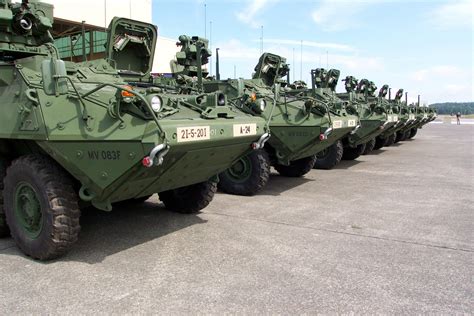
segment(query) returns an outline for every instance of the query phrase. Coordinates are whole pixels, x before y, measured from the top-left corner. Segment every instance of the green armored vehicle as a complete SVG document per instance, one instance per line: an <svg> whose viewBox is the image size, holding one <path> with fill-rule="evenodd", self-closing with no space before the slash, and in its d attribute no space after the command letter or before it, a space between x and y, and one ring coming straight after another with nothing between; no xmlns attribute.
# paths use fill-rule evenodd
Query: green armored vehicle
<svg viewBox="0 0 474 316"><path fill-rule="evenodd" d="M330 169L337 165L343 159L355 159L359 151L363 152L364 148L360 149L358 146L352 147L350 145L344 146L343 140L348 137L355 134L360 127L360 121L358 112L355 104L340 98L335 91L340 75L340 70L332 69L328 71L322 68L311 70L312 88L306 92L318 101L326 105L329 109L332 130L328 138L333 144L317 154L317 160L315 164L315 168L320 169Z"/></svg>
<svg viewBox="0 0 474 316"><path fill-rule="evenodd" d="M192 91L202 89L206 92L223 91L234 106L249 114L266 119L268 126L269 138L264 147L238 160L231 168L220 174L219 188L228 193L244 195L253 195L263 188L268 181L271 165L283 176L296 177L302 176L313 168L316 157L316 153L331 145L330 139L333 132L331 125L331 119L327 105L307 96L300 90L296 91L288 87L288 82L283 80L290 71L285 59L277 55L266 53L261 56L257 65L252 79L221 80L218 72L216 80L212 78L206 78L207 72L201 68L210 53L207 48L207 40L197 37L190 37L182 35L179 39L182 49L177 55L176 62L174 66L175 82L184 90ZM219 69L218 61L215 69Z"/></svg>
<svg viewBox="0 0 474 316"><path fill-rule="evenodd" d="M387 121L385 124L383 131L380 135L376 137L376 142L374 148L376 150L381 148L385 146L387 147L393 145L396 139L396 131L403 126L400 124L399 115L400 111L399 107L393 105L390 100L391 98L390 96L388 100L386 97L390 90L389 85L384 85L379 91L378 97L380 106L386 108Z"/></svg>
<svg viewBox="0 0 474 316"><path fill-rule="evenodd" d="M361 79L360 84L354 76L347 76L344 81L345 83L346 93L338 93L337 96L343 100L355 105L360 119L360 128L346 137L343 141L346 149L347 147L356 149L348 152L345 148L346 155L350 155L355 158L361 154L368 154L375 148L375 138L382 133L384 128L388 126L387 121L387 116L385 112L385 108L380 105L377 98L374 99L369 97L375 92L376 88L374 84L366 79Z"/></svg>
<svg viewBox="0 0 474 316"><path fill-rule="evenodd" d="M0 120L0 235L5 236L10 232L19 248L26 254L34 258L44 260L55 258L65 253L78 238L80 210L82 206L92 205L101 210L110 211L113 203L125 200L142 200L156 193L168 209L188 213L199 211L210 202L216 190L217 175L231 166L236 160L250 152L252 147L261 146L265 120L233 110L222 92L206 93L196 96L172 94L152 85L136 83L129 86L125 83L150 75L158 28L152 25L126 19L115 18L110 25L107 49L109 59L77 64L60 61L50 33L53 21L53 6L33 0L13 4L8 0L0 0L0 89L2 114ZM243 135L236 131L248 127L250 132Z"/></svg>

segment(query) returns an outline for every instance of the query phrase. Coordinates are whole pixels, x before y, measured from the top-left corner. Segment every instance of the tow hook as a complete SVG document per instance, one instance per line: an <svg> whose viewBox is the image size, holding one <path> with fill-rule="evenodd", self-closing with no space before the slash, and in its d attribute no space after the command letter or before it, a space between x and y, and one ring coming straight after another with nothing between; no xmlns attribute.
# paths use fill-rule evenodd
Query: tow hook
<svg viewBox="0 0 474 316"><path fill-rule="evenodd" d="M264 133L257 142L252 143L252 149L256 150L261 149L263 148L265 144L269 139L271 135L270 133Z"/></svg>
<svg viewBox="0 0 474 316"><path fill-rule="evenodd" d="M153 148L149 156L144 157L142 161L143 166L149 168L155 165L158 166L162 164L164 159L164 156L168 153L169 149L170 149L168 145L164 144L160 144Z"/></svg>
<svg viewBox="0 0 474 316"><path fill-rule="evenodd" d="M329 135L332 133L333 129L332 127L328 128L324 133L320 134L320 137L319 137L321 141L328 139Z"/></svg>
<svg viewBox="0 0 474 316"><path fill-rule="evenodd" d="M353 135L358 131L356 130L360 129L361 125L359 125L361 124L357 125L353 131L352 130L351 135Z"/></svg>

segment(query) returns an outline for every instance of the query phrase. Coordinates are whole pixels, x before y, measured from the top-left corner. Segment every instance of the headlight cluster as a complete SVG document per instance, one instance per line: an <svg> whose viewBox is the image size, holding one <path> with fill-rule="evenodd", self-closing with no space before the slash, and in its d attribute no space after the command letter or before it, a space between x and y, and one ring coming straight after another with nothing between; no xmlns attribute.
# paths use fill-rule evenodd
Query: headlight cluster
<svg viewBox="0 0 474 316"><path fill-rule="evenodd" d="M155 95L150 99L150 103L153 110L156 113L160 112L162 108L162 103L163 103L161 98L160 97Z"/></svg>

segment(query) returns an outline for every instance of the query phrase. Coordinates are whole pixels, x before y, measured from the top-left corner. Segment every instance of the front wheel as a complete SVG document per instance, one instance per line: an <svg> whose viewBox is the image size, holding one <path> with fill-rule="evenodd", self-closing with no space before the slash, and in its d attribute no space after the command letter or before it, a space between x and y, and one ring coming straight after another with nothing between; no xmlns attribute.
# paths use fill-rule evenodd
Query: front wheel
<svg viewBox="0 0 474 316"><path fill-rule="evenodd" d="M379 135L378 137L376 137L375 141L375 145L373 149L374 150L378 150L382 148L382 146L383 148L386 142L386 139L385 138L381 138Z"/></svg>
<svg viewBox="0 0 474 316"><path fill-rule="evenodd" d="M418 129L419 128L412 128L410 131L410 133L409 138L411 139L415 137L417 133Z"/></svg>
<svg viewBox="0 0 474 316"><path fill-rule="evenodd" d="M269 179L270 173L270 163L268 155L265 150L261 149L253 151L246 156L241 158L233 165L228 169L220 174L219 175L218 189L226 193L238 195L250 196L255 194L262 190L266 185Z"/></svg>
<svg viewBox="0 0 474 316"><path fill-rule="evenodd" d="M396 135L394 132L393 134L389 135L386 139L385 145L384 146L388 147L394 144L396 139Z"/></svg>
<svg viewBox="0 0 474 316"><path fill-rule="evenodd" d="M317 159L316 155L312 155L314 156L307 157L293 161L291 161L289 166L277 164L273 167L283 176L290 177L301 177L307 173L313 168L315 163Z"/></svg>
<svg viewBox="0 0 474 316"><path fill-rule="evenodd" d="M365 142L364 144L361 144L355 147L350 147L348 146L344 148L343 153L342 159L345 160L354 160L358 158L364 151L366 147L366 146Z"/></svg>
<svg viewBox="0 0 474 316"><path fill-rule="evenodd" d="M179 188L166 191L159 193L159 198L165 205L166 209L180 213L189 214L196 213L208 206L217 190L217 183L213 181L209 180L204 182L199 183Z"/></svg>
<svg viewBox="0 0 474 316"><path fill-rule="evenodd" d="M376 144L376 140L374 139L370 140L370 141L366 143L366 146L364 152L361 154L365 155L370 154L374 149Z"/></svg>
<svg viewBox="0 0 474 316"><path fill-rule="evenodd" d="M324 150L320 152L316 155L317 158L313 168L322 169L329 170L336 166L340 162L342 158L343 152L344 151L342 142L339 140L329 147Z"/></svg>
<svg viewBox="0 0 474 316"><path fill-rule="evenodd" d="M6 218L11 234L17 245L25 254L39 260L50 260L65 254L77 240L80 229L79 219L80 215L77 195L73 188L73 184L68 174L53 161L47 157L36 155L28 155L16 159L8 169L4 182L3 198Z"/></svg>

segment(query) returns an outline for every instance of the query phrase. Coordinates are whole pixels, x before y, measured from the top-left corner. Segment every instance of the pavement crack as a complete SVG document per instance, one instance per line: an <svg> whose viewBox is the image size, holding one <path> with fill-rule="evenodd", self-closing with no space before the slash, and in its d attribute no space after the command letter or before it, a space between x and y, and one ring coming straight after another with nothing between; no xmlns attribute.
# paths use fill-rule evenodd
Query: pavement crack
<svg viewBox="0 0 474 316"><path fill-rule="evenodd" d="M284 222L252 218L221 213L211 212L203 212L203 214L206 214L222 216L241 219L245 220L261 222L292 227L332 233L353 236L373 239L386 241L407 244L427 247L432 248L442 249L472 253L474 253L474 250L462 248L446 246L412 241L405 240L364 234L360 234L332 229L321 228L311 227L312 226L297 225Z"/></svg>

